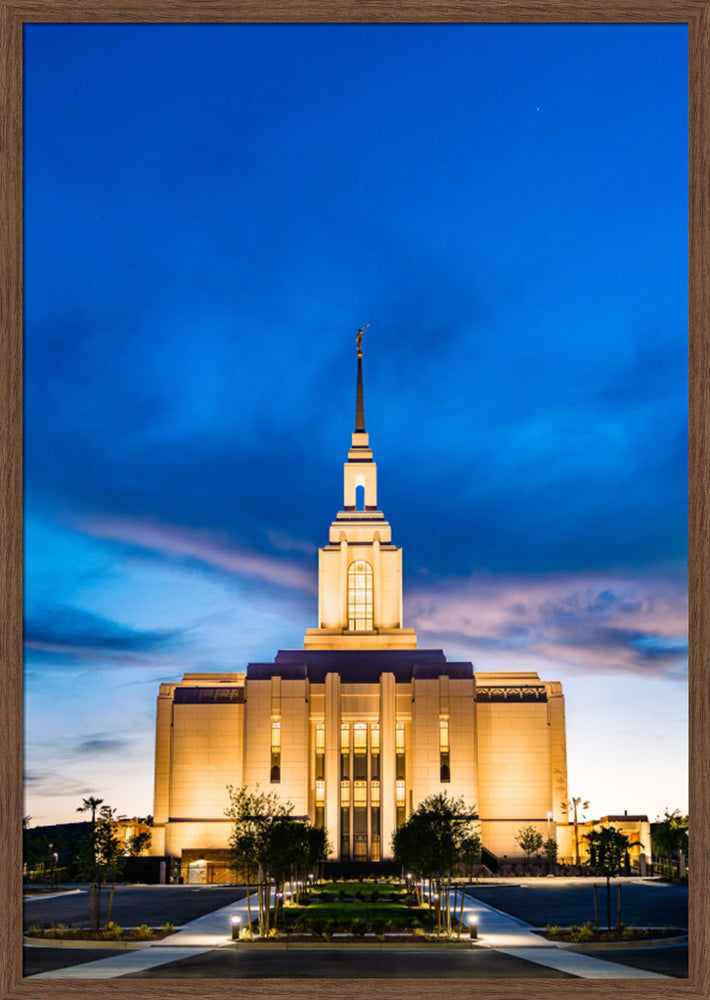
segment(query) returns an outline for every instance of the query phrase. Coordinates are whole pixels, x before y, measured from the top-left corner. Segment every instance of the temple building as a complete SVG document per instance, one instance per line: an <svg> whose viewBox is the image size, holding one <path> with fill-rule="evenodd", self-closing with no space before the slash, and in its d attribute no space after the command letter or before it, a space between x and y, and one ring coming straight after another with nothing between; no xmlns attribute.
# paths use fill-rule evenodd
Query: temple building
<svg viewBox="0 0 710 1000"><path fill-rule="evenodd" d="M567 775L564 696L559 682L542 680L533 672L478 673L470 662L450 662L441 650L418 648L415 631L404 626L402 608L402 549L394 544L391 526L377 504L377 468L364 422L361 333L358 342L355 426L344 466L343 505L330 526L327 543L318 551L318 626L306 630L302 649L279 651L271 663L248 663L245 672L186 674L180 682L161 685L157 706L153 853L180 859L187 867L223 863L232 824L225 816L228 784L272 791L293 804L295 814L327 829L332 860L374 862L391 858L393 833L426 796L440 792L463 800L479 816L483 847L498 858L522 856L515 835L525 826L534 826L545 838L558 837L560 856L571 854L567 808Z"/></svg>

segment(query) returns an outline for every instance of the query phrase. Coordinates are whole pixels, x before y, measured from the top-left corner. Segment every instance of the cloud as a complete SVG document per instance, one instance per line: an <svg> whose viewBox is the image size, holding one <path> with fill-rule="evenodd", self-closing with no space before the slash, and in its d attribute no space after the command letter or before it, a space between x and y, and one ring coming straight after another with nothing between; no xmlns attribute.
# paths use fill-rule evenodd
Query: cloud
<svg viewBox="0 0 710 1000"><path fill-rule="evenodd" d="M433 592L421 588L410 596L408 622L416 627L422 647L435 641L455 648L458 655L471 656L479 669L547 669L553 664L566 670L588 674L623 672L675 680L685 675L687 660L687 594L684 582L665 579L587 577L581 574L546 578L497 578L481 576L466 580L442 582Z"/></svg>
<svg viewBox="0 0 710 1000"><path fill-rule="evenodd" d="M137 630L102 617L84 609L66 606L61 606L51 609L40 609L32 613L26 618L24 630L24 643L27 650L37 653L47 653L70 660L101 657L124 662L139 662L173 648L184 641L184 630L178 629L150 630Z"/></svg>
<svg viewBox="0 0 710 1000"><path fill-rule="evenodd" d="M128 741L117 739L105 739L96 738L83 741L74 748L73 752L78 755L88 754L92 756L99 754L115 754L124 751L129 745Z"/></svg>
<svg viewBox="0 0 710 1000"><path fill-rule="evenodd" d="M194 561L221 572L255 579L279 586L312 593L316 587L316 575L313 570L305 569L285 559L259 553L242 551L231 548L211 532L188 529L125 518L94 517L85 519L79 527L93 537L148 551L176 560Z"/></svg>

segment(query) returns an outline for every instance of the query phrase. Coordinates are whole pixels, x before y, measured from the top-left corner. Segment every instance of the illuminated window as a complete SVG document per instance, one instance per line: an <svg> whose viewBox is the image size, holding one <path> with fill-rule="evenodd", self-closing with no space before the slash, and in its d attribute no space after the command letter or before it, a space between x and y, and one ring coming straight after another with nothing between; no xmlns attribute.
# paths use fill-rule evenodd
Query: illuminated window
<svg viewBox="0 0 710 1000"><path fill-rule="evenodd" d="M273 719L271 725L271 766L270 777L271 783L280 783L281 746L281 723L279 719Z"/></svg>
<svg viewBox="0 0 710 1000"><path fill-rule="evenodd" d="M354 751L356 754L361 753L366 753L367 747L367 728L366 724L354 724Z"/></svg>
<svg viewBox="0 0 710 1000"><path fill-rule="evenodd" d="M373 805L378 805L380 801L380 785L379 781L372 781L371 784L371 801Z"/></svg>
<svg viewBox="0 0 710 1000"><path fill-rule="evenodd" d="M396 802L397 806L405 806L405 784L404 780L396 780Z"/></svg>
<svg viewBox="0 0 710 1000"><path fill-rule="evenodd" d="M397 723L395 729L395 750L396 754L395 761L395 778L401 780L405 778L405 732L404 723Z"/></svg>
<svg viewBox="0 0 710 1000"><path fill-rule="evenodd" d="M350 784L347 780L345 781L341 781L341 806L345 806L349 805L350 799Z"/></svg>
<svg viewBox="0 0 710 1000"><path fill-rule="evenodd" d="M405 797L405 781L400 779L395 781L396 803L396 825L398 829L405 821L406 816Z"/></svg>
<svg viewBox="0 0 710 1000"><path fill-rule="evenodd" d="M354 803L355 807L362 807L366 805L367 801L367 781L354 781Z"/></svg>
<svg viewBox="0 0 710 1000"><path fill-rule="evenodd" d="M451 777L450 770L449 722L448 718L440 718L439 740L440 748L440 782L449 782Z"/></svg>
<svg viewBox="0 0 710 1000"><path fill-rule="evenodd" d="M316 805L320 806L324 805L325 797L325 780L317 780L315 788Z"/></svg>
<svg viewBox="0 0 710 1000"><path fill-rule="evenodd" d="M315 776L317 780L324 779L325 773L325 723L317 723L315 734Z"/></svg>
<svg viewBox="0 0 710 1000"><path fill-rule="evenodd" d="M380 728L379 723L373 723L371 726L370 740L371 752L371 776L372 780L379 780L380 776Z"/></svg>
<svg viewBox="0 0 710 1000"><path fill-rule="evenodd" d="M350 725L346 723L341 725L341 753L349 753L350 741Z"/></svg>
<svg viewBox="0 0 710 1000"><path fill-rule="evenodd" d="M348 573L348 629L356 631L373 631L373 574L372 567L365 561L356 561L349 566Z"/></svg>

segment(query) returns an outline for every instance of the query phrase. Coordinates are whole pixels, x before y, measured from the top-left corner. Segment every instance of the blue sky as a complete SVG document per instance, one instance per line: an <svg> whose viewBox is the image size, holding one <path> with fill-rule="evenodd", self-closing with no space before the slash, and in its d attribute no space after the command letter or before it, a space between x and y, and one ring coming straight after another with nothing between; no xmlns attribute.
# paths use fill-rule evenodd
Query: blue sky
<svg viewBox="0 0 710 1000"><path fill-rule="evenodd" d="M478 669L534 669L566 686L570 792L591 800L593 814L686 808L687 520L687 35L684 26L308 25L31 25L25 29L26 810L36 822L71 819L81 796L96 792L127 814L151 812L153 717L157 685L190 670L233 670L301 644L305 628L316 624L316 552L341 501L342 468L354 417L355 331L365 323L365 414L378 466L380 502L404 551L406 624L417 628L420 645L472 660Z"/></svg>

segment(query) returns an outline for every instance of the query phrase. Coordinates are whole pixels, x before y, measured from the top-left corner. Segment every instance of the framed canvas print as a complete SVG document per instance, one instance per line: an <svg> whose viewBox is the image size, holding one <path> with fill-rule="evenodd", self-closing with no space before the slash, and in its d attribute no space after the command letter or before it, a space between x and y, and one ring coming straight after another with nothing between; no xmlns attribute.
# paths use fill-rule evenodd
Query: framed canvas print
<svg viewBox="0 0 710 1000"><path fill-rule="evenodd" d="M707 725L705 664L707 248L707 3L414 5L406 9L302 6L44 3L3 6L4 99L3 574L3 997L43 993L351 995L517 995L521 978L530 996L706 996Z"/></svg>

